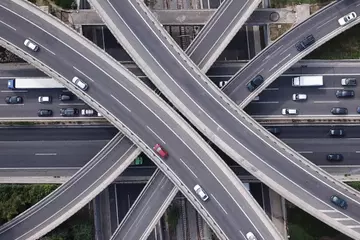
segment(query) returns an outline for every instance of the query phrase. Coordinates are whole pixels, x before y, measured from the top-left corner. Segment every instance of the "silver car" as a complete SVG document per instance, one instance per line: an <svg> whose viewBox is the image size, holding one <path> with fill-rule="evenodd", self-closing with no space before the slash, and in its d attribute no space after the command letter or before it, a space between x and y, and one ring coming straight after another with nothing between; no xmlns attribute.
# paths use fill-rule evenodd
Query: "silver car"
<svg viewBox="0 0 360 240"><path fill-rule="evenodd" d="M252 232L248 232L246 235L247 240L257 240L257 239L253 233Z"/></svg>
<svg viewBox="0 0 360 240"><path fill-rule="evenodd" d="M39 50L39 46L30 40L29 39L25 39L24 44L24 45L33 51L36 52Z"/></svg>
<svg viewBox="0 0 360 240"><path fill-rule="evenodd" d="M303 101L307 100L307 94L296 93L295 95L294 93L292 97L293 101Z"/></svg>
<svg viewBox="0 0 360 240"><path fill-rule="evenodd" d="M84 91L86 91L88 88L88 84L79 78L75 76L72 80L73 83Z"/></svg>
<svg viewBox="0 0 360 240"><path fill-rule="evenodd" d="M197 194L203 201L207 201L209 198L207 194L200 186L200 184L199 186L198 184L194 186L194 190Z"/></svg>

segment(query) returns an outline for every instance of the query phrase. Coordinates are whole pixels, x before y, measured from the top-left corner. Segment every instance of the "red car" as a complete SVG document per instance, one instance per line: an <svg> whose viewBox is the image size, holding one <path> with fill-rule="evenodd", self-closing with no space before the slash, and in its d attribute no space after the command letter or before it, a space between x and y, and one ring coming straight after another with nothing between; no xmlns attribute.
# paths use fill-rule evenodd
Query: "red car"
<svg viewBox="0 0 360 240"><path fill-rule="evenodd" d="M154 151L155 151L161 156L159 157L166 158L168 157L168 155L167 151L164 150L160 144L157 144L153 147Z"/></svg>

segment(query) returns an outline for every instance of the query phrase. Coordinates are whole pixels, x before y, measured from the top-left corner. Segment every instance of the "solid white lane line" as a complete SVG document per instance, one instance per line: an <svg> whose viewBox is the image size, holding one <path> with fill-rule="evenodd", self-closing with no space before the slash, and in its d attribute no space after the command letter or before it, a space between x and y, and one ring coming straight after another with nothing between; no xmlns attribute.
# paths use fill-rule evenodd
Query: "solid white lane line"
<svg viewBox="0 0 360 240"><path fill-rule="evenodd" d="M22 106L25 104L21 103L23 104L0 104L0 106Z"/></svg>
<svg viewBox="0 0 360 240"><path fill-rule="evenodd" d="M80 73L85 76L85 77L93 82L94 82L94 80L80 70L74 66L73 67L74 69Z"/></svg>
<svg viewBox="0 0 360 240"><path fill-rule="evenodd" d="M275 91L279 90L279 88L265 88L264 91Z"/></svg>
<svg viewBox="0 0 360 240"><path fill-rule="evenodd" d="M333 218L334 220L339 221L353 220L354 219L348 218Z"/></svg>
<svg viewBox="0 0 360 240"><path fill-rule="evenodd" d="M60 106L83 106L87 104L84 103L59 103Z"/></svg>
<svg viewBox="0 0 360 240"><path fill-rule="evenodd" d="M41 44L34 40L30 38L29 39L34 42L38 45L42 47L40 48L43 48L49 52L54 55L56 55L56 54Z"/></svg>
<svg viewBox="0 0 360 240"><path fill-rule="evenodd" d="M24 93L29 91L26 90L1 90L1 92L6 93Z"/></svg>
<svg viewBox="0 0 360 240"><path fill-rule="evenodd" d="M148 126L146 126L153 134L165 144L167 143L163 140L163 139L158 136L160 135L158 135Z"/></svg>
<svg viewBox="0 0 360 240"><path fill-rule="evenodd" d="M260 102L258 101L254 101L250 103L257 104L277 104L280 102L278 101L270 101L266 102L264 101Z"/></svg>
<svg viewBox="0 0 360 240"><path fill-rule="evenodd" d="M336 210L332 209L330 210L319 210L320 212L325 213L330 213L339 212Z"/></svg>
<svg viewBox="0 0 360 240"><path fill-rule="evenodd" d="M211 194L211 196L217 203L224 212L226 214L228 214L224 208L222 206L219 201L215 198L213 194Z"/></svg>
<svg viewBox="0 0 360 240"><path fill-rule="evenodd" d="M15 32L16 30L17 29L8 24L0 20L1 23L10 28L14 30Z"/></svg>
<svg viewBox="0 0 360 240"><path fill-rule="evenodd" d="M324 103L326 104L327 103L338 103L341 101L313 101L313 103L321 103L319 104Z"/></svg>
<svg viewBox="0 0 360 240"><path fill-rule="evenodd" d="M323 23L316 28L316 29L320 29L321 28L328 23L332 21L333 21L333 20L338 18L338 16L336 16L332 18Z"/></svg>
<svg viewBox="0 0 360 240"><path fill-rule="evenodd" d="M127 110L127 111L131 112L131 111L128 107L115 97L112 95L110 96L115 100Z"/></svg>
<svg viewBox="0 0 360 240"><path fill-rule="evenodd" d="M303 154L311 154L314 152L312 151L298 151L298 153Z"/></svg>
<svg viewBox="0 0 360 240"><path fill-rule="evenodd" d="M280 63L281 65L281 61L282 62L288 58L291 54L288 54L287 56L282 59L282 60L277 63L270 69L268 70L270 71L277 67Z"/></svg>
<svg viewBox="0 0 360 240"><path fill-rule="evenodd" d="M360 225L347 225L347 227L352 228L360 228ZM360 5L360 4L359 3L359 5Z"/></svg>
<svg viewBox="0 0 360 240"><path fill-rule="evenodd" d="M199 178L197 176L185 162L180 158L180 160L192 174L197 178Z"/></svg>
<svg viewBox="0 0 360 240"><path fill-rule="evenodd" d="M57 155L57 153L35 153L36 156L53 156Z"/></svg>
<svg viewBox="0 0 360 240"><path fill-rule="evenodd" d="M343 87L320 87L317 89L324 90L341 90L345 88Z"/></svg>
<svg viewBox="0 0 360 240"><path fill-rule="evenodd" d="M357 151L355 152L359 154L360 152L360 151Z"/></svg>

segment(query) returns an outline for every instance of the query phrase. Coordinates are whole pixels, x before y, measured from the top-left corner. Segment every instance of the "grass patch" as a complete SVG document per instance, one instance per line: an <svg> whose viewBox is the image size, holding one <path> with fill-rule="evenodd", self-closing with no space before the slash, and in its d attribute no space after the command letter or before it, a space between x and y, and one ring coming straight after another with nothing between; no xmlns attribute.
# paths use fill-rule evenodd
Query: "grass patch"
<svg viewBox="0 0 360 240"><path fill-rule="evenodd" d="M337 239L342 239L344 240L348 239L348 238L329 226L324 223L313 217L309 214L298 208L291 203L287 202L288 224L288 229L291 240L309 240L332 239L336 239L336 237L342 236Z"/></svg>
<svg viewBox="0 0 360 240"><path fill-rule="evenodd" d="M360 59L360 25L357 25L337 36L315 50L306 57L306 59Z"/></svg>
<svg viewBox="0 0 360 240"><path fill-rule="evenodd" d="M270 37L271 41L274 41L282 35L292 27L292 24L269 24L270 33Z"/></svg>
<svg viewBox="0 0 360 240"><path fill-rule="evenodd" d="M271 7L276 8L281 8L289 6L299 5L304 4L317 4L322 5L330 3L332 1L326 0L271 0Z"/></svg>

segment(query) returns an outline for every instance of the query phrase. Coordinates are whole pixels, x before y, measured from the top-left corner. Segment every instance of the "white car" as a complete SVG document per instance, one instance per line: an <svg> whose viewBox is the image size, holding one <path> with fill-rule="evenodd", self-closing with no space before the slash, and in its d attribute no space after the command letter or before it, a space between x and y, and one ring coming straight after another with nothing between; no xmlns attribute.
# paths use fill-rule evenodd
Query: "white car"
<svg viewBox="0 0 360 240"><path fill-rule="evenodd" d="M255 102L259 101L259 99L260 101L259 96L257 96L251 101Z"/></svg>
<svg viewBox="0 0 360 240"><path fill-rule="evenodd" d="M93 109L82 109L81 111L81 115L84 116L93 116L95 112Z"/></svg>
<svg viewBox="0 0 360 240"><path fill-rule="evenodd" d="M200 186L200 184L199 186L198 184L194 186L194 190L197 194L203 201L207 201L209 198L207 194Z"/></svg>
<svg viewBox="0 0 360 240"><path fill-rule="evenodd" d="M38 98L38 102L41 103L51 103L52 101L52 100L51 96L39 96Z"/></svg>
<svg viewBox="0 0 360 240"><path fill-rule="evenodd" d="M75 76L72 80L72 82L84 91L86 91L88 88L88 84L83 81L77 77Z"/></svg>
<svg viewBox="0 0 360 240"><path fill-rule="evenodd" d="M295 95L294 93L292 97L293 101L302 101L307 100L307 94L296 93Z"/></svg>
<svg viewBox="0 0 360 240"><path fill-rule="evenodd" d="M220 81L219 84L220 89L221 88L225 86L229 81Z"/></svg>
<svg viewBox="0 0 360 240"><path fill-rule="evenodd" d="M339 22L340 26L343 26L355 20L357 16L355 12L352 12L344 16L339 19L338 20L338 24Z"/></svg>
<svg viewBox="0 0 360 240"><path fill-rule="evenodd" d="M24 44L24 45L33 51L36 52L39 50L39 46L28 39L25 39Z"/></svg>
<svg viewBox="0 0 360 240"><path fill-rule="evenodd" d="M246 234L246 238L249 240L257 240L257 239L253 233L251 232L249 232Z"/></svg>
<svg viewBox="0 0 360 240"><path fill-rule="evenodd" d="M282 114L285 115L297 115L298 113L297 109L293 109L286 108L282 109Z"/></svg>

